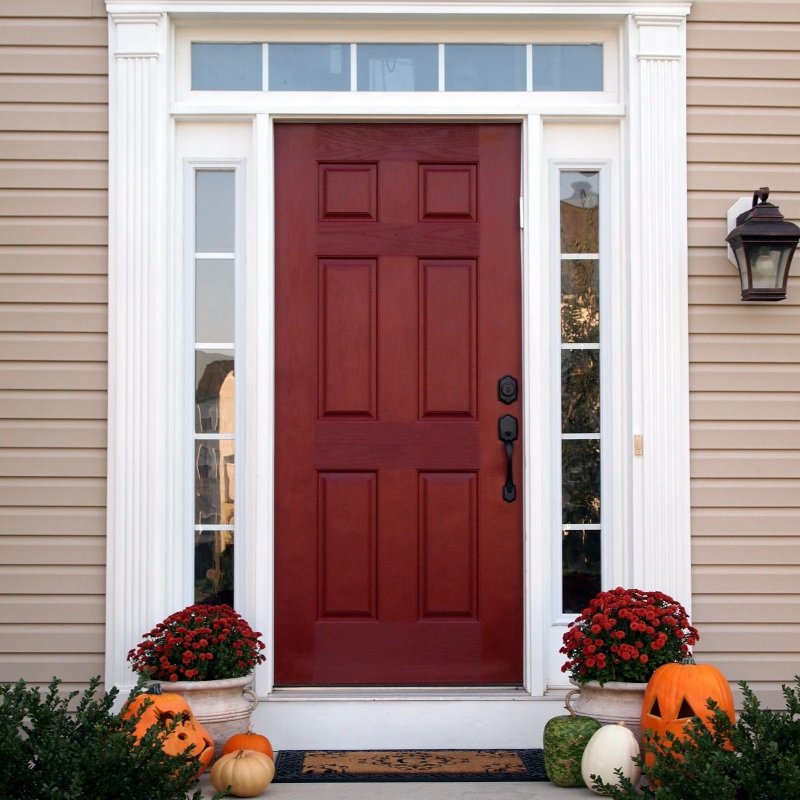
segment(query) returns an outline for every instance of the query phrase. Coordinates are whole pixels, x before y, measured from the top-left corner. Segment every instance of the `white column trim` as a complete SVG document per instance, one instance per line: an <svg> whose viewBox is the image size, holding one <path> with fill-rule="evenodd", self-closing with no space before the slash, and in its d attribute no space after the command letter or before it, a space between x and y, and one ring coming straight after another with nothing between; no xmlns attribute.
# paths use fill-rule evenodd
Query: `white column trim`
<svg viewBox="0 0 800 800"><path fill-rule="evenodd" d="M633 516L635 533L631 538L630 583L644 589L658 589L673 595L688 608L691 602L690 498L689 487L688 280L686 225L686 63L685 20L681 17L635 15L629 19L629 150L630 243L634 406L633 433L643 435L644 455L634 458Z"/></svg>
<svg viewBox="0 0 800 800"><path fill-rule="evenodd" d="M147 630L180 602L182 583L181 537L174 534L182 529L180 496L182 459L181 405L180 308L184 294L179 266L171 262L165 215L170 200L169 133L171 126L166 95L168 26L164 13L111 14L109 18L109 162L109 346L107 563L106 594L106 684L125 685L132 683L125 656Z"/></svg>

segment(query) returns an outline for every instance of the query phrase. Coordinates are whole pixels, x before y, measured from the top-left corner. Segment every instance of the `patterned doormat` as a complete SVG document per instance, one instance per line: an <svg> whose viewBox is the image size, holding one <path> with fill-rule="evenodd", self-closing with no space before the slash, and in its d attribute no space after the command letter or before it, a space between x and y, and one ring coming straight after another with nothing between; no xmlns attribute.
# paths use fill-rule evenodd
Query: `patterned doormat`
<svg viewBox="0 0 800 800"><path fill-rule="evenodd" d="M481 781L546 781L542 750L493 749L489 750L429 750L321 751L315 750L281 751L277 754L275 783L317 782Z"/></svg>

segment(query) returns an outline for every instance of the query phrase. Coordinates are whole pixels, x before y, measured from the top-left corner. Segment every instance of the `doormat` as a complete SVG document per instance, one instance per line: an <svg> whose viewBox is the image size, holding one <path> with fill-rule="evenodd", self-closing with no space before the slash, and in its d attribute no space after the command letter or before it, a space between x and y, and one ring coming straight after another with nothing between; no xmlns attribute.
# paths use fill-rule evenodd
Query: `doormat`
<svg viewBox="0 0 800 800"><path fill-rule="evenodd" d="M340 782L487 781L546 781L542 749L492 749L488 750L371 750L353 751L309 750L281 751L277 754L275 783L319 782Z"/></svg>

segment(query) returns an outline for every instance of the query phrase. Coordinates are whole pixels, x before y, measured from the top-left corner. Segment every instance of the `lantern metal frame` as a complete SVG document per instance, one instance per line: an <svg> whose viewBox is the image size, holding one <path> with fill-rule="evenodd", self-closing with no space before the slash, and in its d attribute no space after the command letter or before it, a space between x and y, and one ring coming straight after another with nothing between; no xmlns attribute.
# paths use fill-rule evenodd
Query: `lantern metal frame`
<svg viewBox="0 0 800 800"><path fill-rule="evenodd" d="M728 212L729 233L726 239L730 246L729 258L739 269L743 301L778 301L786 298L788 277L794 252L800 239L800 227L785 219L776 205L768 202L769 188L763 187L754 192L751 207L742 213L737 213L746 199L739 200ZM770 270L766 275L758 276L759 262ZM759 251L763 254L754 264L754 254ZM731 218L735 215L735 228L731 223Z"/></svg>

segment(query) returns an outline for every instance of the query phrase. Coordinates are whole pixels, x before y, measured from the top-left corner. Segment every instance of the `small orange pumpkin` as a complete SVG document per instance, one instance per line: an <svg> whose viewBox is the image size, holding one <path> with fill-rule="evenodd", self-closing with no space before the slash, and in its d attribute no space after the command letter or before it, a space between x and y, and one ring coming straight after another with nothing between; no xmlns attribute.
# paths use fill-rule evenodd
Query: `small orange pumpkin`
<svg viewBox="0 0 800 800"><path fill-rule="evenodd" d="M249 725L245 733L235 734L228 739L223 746L221 755L224 755L241 750L248 750L260 752L269 757L274 759L274 751L271 742L266 736L253 732L252 725Z"/></svg>
<svg viewBox="0 0 800 800"><path fill-rule="evenodd" d="M646 689L642 707L641 724L643 731L651 731L659 736L663 744L667 731L671 732L679 739L685 738L685 728L692 717L699 717L710 731L713 716L707 707L707 699L712 698L733 722L735 718L735 705L730 687L722 671L711 665L670 663L661 666L651 676ZM645 752L645 762L648 767L652 766L655 756L651 753Z"/></svg>
<svg viewBox="0 0 800 800"><path fill-rule="evenodd" d="M172 726L170 731L162 740L162 748L168 755L182 755L187 753L192 756L199 756L200 764L200 774L208 767L214 757L214 747L212 738L205 728L196 718L184 697L176 693L161 693L159 684L154 684L148 691L137 696L127 704L122 713L123 720L135 716L140 707L145 706L133 732L137 740L141 739L148 730L156 724L164 728ZM181 720L171 726L178 714L182 716Z"/></svg>

